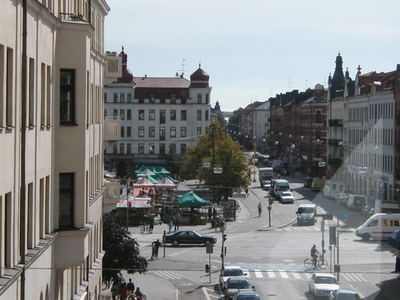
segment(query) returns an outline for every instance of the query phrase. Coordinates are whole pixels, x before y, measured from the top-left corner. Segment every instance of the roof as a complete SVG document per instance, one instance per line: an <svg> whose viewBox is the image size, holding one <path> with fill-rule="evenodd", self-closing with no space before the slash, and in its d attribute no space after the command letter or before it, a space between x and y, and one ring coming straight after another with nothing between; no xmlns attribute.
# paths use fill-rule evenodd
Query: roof
<svg viewBox="0 0 400 300"><path fill-rule="evenodd" d="M149 77L146 76L142 77L133 77L133 81L135 82L136 86L136 88L189 88L190 82L190 81L184 78L178 77Z"/></svg>

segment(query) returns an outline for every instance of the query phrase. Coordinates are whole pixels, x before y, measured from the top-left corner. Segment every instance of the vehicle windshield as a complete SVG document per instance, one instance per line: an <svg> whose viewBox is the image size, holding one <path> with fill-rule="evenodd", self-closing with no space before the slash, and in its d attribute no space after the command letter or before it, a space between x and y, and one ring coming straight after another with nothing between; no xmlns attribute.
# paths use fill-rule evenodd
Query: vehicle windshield
<svg viewBox="0 0 400 300"><path fill-rule="evenodd" d="M291 196L293 195L289 192L284 192L283 191L282 196Z"/></svg>
<svg viewBox="0 0 400 300"><path fill-rule="evenodd" d="M223 274L225 276L239 276L243 275L243 273L241 269L227 269L229 270L225 270Z"/></svg>
<svg viewBox="0 0 400 300"><path fill-rule="evenodd" d="M250 288L250 285L248 281L244 280L236 281L236 280L234 281L230 281L228 284L228 288L233 289L241 289Z"/></svg>
<svg viewBox="0 0 400 300"><path fill-rule="evenodd" d="M254 295L241 295L236 298L238 300L260 300L260 298L258 296Z"/></svg>
<svg viewBox="0 0 400 300"><path fill-rule="evenodd" d="M354 294L339 294L337 298L335 299L338 300L360 300L360 297L358 295Z"/></svg>
<svg viewBox="0 0 400 300"><path fill-rule="evenodd" d="M336 279L332 277L318 276L315 281L315 283L324 284L336 284Z"/></svg>
<svg viewBox="0 0 400 300"><path fill-rule="evenodd" d="M311 207L299 207L298 209L298 213L313 213L314 209Z"/></svg>

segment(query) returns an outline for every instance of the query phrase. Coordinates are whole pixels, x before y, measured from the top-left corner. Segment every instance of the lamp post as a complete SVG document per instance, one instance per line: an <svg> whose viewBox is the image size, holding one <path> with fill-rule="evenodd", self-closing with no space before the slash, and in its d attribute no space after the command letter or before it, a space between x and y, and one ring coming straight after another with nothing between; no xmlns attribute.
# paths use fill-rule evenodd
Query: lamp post
<svg viewBox="0 0 400 300"><path fill-rule="evenodd" d="M252 163L253 161L253 182L256 182L255 173L256 173L255 168L256 151L256 145L255 136L254 138L253 144L254 146L254 153Z"/></svg>

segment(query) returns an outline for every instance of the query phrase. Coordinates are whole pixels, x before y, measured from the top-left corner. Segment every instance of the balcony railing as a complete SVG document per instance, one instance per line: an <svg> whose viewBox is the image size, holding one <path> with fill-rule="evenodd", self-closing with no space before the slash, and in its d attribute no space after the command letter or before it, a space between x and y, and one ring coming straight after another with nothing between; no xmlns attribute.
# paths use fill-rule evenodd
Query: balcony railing
<svg viewBox="0 0 400 300"><path fill-rule="evenodd" d="M65 13L61 12L60 15L60 19L66 21L75 21L88 22L87 18L83 15L80 13Z"/></svg>

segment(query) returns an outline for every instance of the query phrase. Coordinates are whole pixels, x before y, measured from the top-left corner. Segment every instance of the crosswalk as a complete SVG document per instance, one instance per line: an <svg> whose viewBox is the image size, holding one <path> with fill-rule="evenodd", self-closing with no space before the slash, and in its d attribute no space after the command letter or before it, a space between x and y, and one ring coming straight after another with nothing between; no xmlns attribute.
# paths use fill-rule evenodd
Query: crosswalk
<svg viewBox="0 0 400 300"><path fill-rule="evenodd" d="M252 280L256 279L261 280L261 279L278 280L283 280L294 281L292 280L301 281L308 281L313 274L313 273L304 272L298 271L276 270L260 269L243 269L243 272L247 274L246 277ZM165 271L154 271L154 274L163 278L167 280L174 280L179 279L186 278L183 272ZM344 279L349 282L368 282L363 273L358 273L355 272L351 273L340 273L340 276Z"/></svg>
<svg viewBox="0 0 400 300"><path fill-rule="evenodd" d="M321 232L321 228L318 226L291 226L289 227L277 228L276 231L279 232L296 232L303 231L303 232L310 231L308 232L316 231ZM356 231L353 229L348 229L345 231ZM328 231L328 229L325 229L325 231Z"/></svg>

